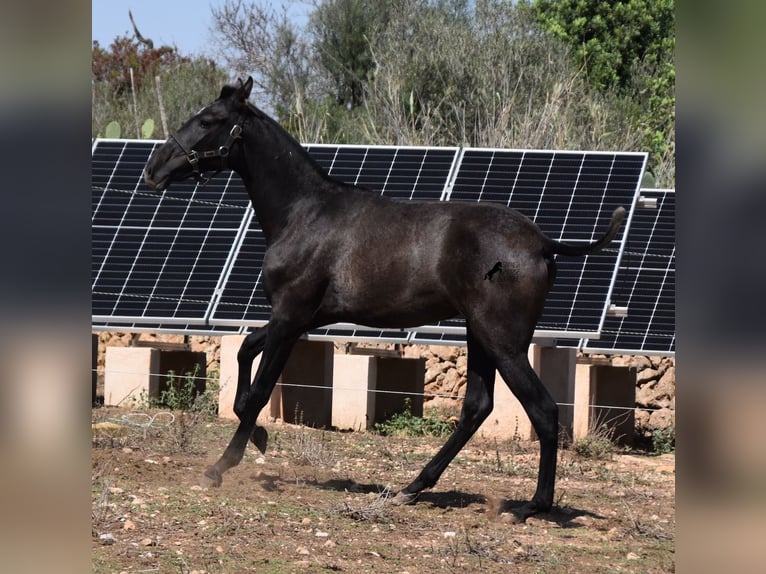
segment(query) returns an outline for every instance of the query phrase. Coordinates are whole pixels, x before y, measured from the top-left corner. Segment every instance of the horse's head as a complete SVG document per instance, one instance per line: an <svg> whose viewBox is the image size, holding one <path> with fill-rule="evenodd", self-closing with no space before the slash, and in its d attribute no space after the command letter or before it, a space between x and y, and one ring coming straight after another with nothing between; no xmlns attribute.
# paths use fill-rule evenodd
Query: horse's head
<svg viewBox="0 0 766 574"><path fill-rule="evenodd" d="M151 188L160 191L166 190L171 182L193 177L202 184L208 180L202 175L208 171L219 171L228 167L226 161L232 146L240 139L242 123L252 112L249 108L247 102L253 83L251 76L245 83L239 80L237 86L224 86L218 99L195 114L160 147L151 156L144 170L144 179Z"/></svg>

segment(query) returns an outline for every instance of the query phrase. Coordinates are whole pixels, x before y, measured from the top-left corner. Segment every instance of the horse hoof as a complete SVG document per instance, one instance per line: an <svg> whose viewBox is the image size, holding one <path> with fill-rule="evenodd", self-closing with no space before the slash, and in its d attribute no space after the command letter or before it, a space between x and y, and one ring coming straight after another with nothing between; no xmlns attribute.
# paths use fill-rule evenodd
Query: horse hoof
<svg viewBox="0 0 766 574"><path fill-rule="evenodd" d="M524 524L528 517L548 511L543 509L535 502L529 502L521 506L510 510L515 519L514 522L518 524Z"/></svg>
<svg viewBox="0 0 766 574"><path fill-rule="evenodd" d="M222 483L222 475L217 469L213 467L209 467L204 473L201 482L201 486L205 488L212 487L220 487Z"/></svg>
<svg viewBox="0 0 766 574"><path fill-rule="evenodd" d="M403 491L399 491L394 497L390 499L391 504L396 506L413 505L416 503L420 493L407 493Z"/></svg>
<svg viewBox="0 0 766 574"><path fill-rule="evenodd" d="M261 453L265 455L268 441L268 433L264 427L256 426L253 430L251 434L250 440Z"/></svg>

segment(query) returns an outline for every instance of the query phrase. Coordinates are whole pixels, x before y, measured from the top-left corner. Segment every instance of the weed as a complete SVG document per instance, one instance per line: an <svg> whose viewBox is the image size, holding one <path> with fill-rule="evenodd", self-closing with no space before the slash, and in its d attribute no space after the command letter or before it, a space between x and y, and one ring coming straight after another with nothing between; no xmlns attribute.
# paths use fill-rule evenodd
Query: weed
<svg viewBox="0 0 766 574"><path fill-rule="evenodd" d="M453 431L453 427L451 423L440 418L435 408L430 408L427 417L419 417L412 414L411 407L411 399L405 398L403 412L394 415L384 422L377 423L373 426L373 430L383 435L404 436L427 436L444 437L449 435Z"/></svg>
<svg viewBox="0 0 766 574"><path fill-rule="evenodd" d="M298 432L293 435L291 443L291 447L297 460L301 462L307 463L313 467L331 467L336 463L336 458L333 452L329 447L329 441L324 430L317 438L316 433L302 427Z"/></svg>
<svg viewBox="0 0 766 574"><path fill-rule="evenodd" d="M336 512L340 515L351 518L357 521L382 522L387 522L390 518L390 506L386 502L392 495L390 489L386 488L381 492L370 502L363 503L358 505L343 501ZM375 495L370 493L369 498Z"/></svg>
<svg viewBox="0 0 766 574"><path fill-rule="evenodd" d="M495 455L495 472L509 476L515 476L519 475L524 465L517 459L517 455L523 451L521 444L521 436L519 433L519 420L516 416L516 423L513 435L510 440L510 453L505 464L501 458L497 439L494 439Z"/></svg>
<svg viewBox="0 0 766 574"><path fill-rule="evenodd" d="M613 442L614 428L610 428L605 424L600 424L595 429L590 431L586 436L581 439L576 440L573 444L574 451L579 455L585 458L600 460L611 460L615 448Z"/></svg>
<svg viewBox="0 0 766 574"><path fill-rule="evenodd" d="M656 429L653 431L651 436L653 452L660 454L672 453L675 449L675 430L673 426L670 426L665 429Z"/></svg>

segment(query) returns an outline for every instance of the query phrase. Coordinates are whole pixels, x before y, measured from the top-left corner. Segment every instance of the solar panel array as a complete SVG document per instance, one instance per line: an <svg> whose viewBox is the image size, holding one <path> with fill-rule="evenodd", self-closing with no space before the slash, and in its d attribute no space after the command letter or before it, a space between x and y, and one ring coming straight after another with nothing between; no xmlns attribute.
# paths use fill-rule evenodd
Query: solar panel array
<svg viewBox="0 0 766 574"><path fill-rule="evenodd" d="M643 207L641 201L634 211L624 253L618 271L616 286L611 301L618 307L627 307L627 317L606 317L599 339L584 340L582 347L584 351L596 353L613 353L674 354L675 348L675 190L643 189L640 195L651 203L656 202L656 207Z"/></svg>
<svg viewBox="0 0 766 574"><path fill-rule="evenodd" d="M95 328L140 328L189 332L241 331L267 322L271 310L260 281L260 268L266 245L240 178L229 172L219 174L202 188L191 182L179 182L163 195L150 191L141 180L142 169L154 148L163 142L127 140L95 140L93 151L93 319ZM534 219L547 234L566 241L590 241L603 231L615 206L633 206L646 159L646 154L375 146L307 145L307 150L332 176L391 198L430 201L490 201L511 205ZM597 334L603 321L622 244L622 232L611 251L595 256L558 259L559 275L536 336L578 338ZM352 325L333 325L310 333L310 338L369 339L390 342L421 342L464 343L464 322L459 318L411 331L385 331Z"/></svg>

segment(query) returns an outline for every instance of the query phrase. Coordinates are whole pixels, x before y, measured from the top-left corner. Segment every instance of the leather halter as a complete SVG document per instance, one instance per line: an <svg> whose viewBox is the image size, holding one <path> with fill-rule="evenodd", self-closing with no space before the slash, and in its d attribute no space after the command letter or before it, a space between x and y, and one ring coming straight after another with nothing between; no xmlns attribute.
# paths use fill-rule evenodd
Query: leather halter
<svg viewBox="0 0 766 574"><path fill-rule="evenodd" d="M225 143L217 149L199 152L193 149L189 149L177 138L175 134L171 134L170 137L182 150L193 169L193 176L198 185L203 186L210 181L212 177L226 167L226 159L228 156L232 145L240 138L241 140L242 128L239 122L233 126ZM216 158L222 159L222 167L211 176L207 177L201 172L199 164L201 159Z"/></svg>

